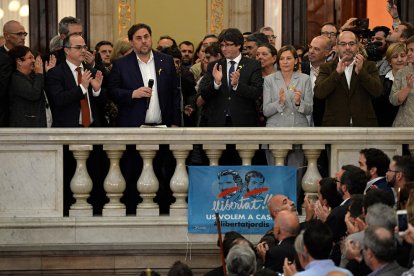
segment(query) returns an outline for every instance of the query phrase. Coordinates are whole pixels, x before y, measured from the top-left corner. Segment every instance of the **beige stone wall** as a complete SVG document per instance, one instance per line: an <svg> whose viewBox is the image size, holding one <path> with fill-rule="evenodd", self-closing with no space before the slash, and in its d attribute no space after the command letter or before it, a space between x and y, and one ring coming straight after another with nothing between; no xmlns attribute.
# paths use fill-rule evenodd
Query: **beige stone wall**
<svg viewBox="0 0 414 276"><path fill-rule="evenodd" d="M161 35L170 35L179 43L184 40L191 40L196 46L206 33L212 33L218 34L223 28L232 27L239 28L242 32L249 31L251 26L251 0L168 0L91 0L90 32L91 48L100 40L106 40L115 41L120 38L126 38L126 33L131 25L139 22L143 22L151 26L153 33L153 41L155 45Z"/></svg>

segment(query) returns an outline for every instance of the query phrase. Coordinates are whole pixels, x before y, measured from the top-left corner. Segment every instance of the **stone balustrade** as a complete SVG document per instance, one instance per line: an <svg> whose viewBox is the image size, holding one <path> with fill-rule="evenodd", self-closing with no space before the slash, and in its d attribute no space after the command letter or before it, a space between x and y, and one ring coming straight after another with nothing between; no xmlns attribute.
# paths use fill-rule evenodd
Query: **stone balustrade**
<svg viewBox="0 0 414 276"><path fill-rule="evenodd" d="M202 144L211 165L217 165L220 157L227 144L235 144L244 165L250 165L254 154L261 144L268 144L277 165L282 165L289 149L295 144L301 144L308 162L307 169L302 182L302 186L306 193L316 193L316 180L320 178L316 162L321 150L330 144L330 169L331 175L344 164L357 164L359 150L368 147L382 148L389 156L401 154L403 144L414 144L413 129L409 128L167 128L45 129L10 129L1 129L0 136L0 238L0 245L27 244L75 244L176 242L180 243L193 242L215 242L215 235L191 235L187 233L187 205L188 177L185 165L185 160L194 144ZM152 163L159 146L168 144L176 161L175 171L169 184L176 202L170 206L170 215L160 215L159 205L153 201L159 187ZM143 161L143 169L136 184L137 190L143 201L136 206L136 216L126 215L125 206L120 200L125 190L125 177L121 173L119 161L127 145L135 145L137 150ZM89 176L85 165L93 145L102 145L110 163L103 185L109 202L104 205L101 216L93 216L91 204L87 200L94 184ZM69 185L76 201L70 206L69 216L63 216L63 145L68 145L77 163L75 173Z"/></svg>

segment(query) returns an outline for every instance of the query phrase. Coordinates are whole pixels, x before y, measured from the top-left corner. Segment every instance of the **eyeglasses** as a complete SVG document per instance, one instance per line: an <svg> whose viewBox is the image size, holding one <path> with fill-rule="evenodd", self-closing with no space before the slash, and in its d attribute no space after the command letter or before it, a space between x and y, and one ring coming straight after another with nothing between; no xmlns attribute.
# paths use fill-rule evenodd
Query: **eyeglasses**
<svg viewBox="0 0 414 276"><path fill-rule="evenodd" d="M25 37L29 34L26 32L20 32L16 33L8 33L11 34L16 35L20 37Z"/></svg>
<svg viewBox="0 0 414 276"><path fill-rule="evenodd" d="M277 38L277 36L273 35L267 35L266 37L269 39L273 39L273 40Z"/></svg>
<svg viewBox="0 0 414 276"><path fill-rule="evenodd" d="M321 35L327 36L328 37L332 37L330 36L335 37L337 36L337 32L321 32Z"/></svg>
<svg viewBox="0 0 414 276"><path fill-rule="evenodd" d="M65 47L68 48L73 48L77 50L82 50L80 49L88 50L88 46L86 45L74 45L76 46Z"/></svg>
<svg viewBox="0 0 414 276"><path fill-rule="evenodd" d="M219 45L221 46L219 47L223 48L227 48L235 45L235 43L223 43Z"/></svg>
<svg viewBox="0 0 414 276"><path fill-rule="evenodd" d="M352 47L358 44L356 43L358 42L352 41L348 42L339 42L338 45L342 47L346 47L348 45L350 47Z"/></svg>

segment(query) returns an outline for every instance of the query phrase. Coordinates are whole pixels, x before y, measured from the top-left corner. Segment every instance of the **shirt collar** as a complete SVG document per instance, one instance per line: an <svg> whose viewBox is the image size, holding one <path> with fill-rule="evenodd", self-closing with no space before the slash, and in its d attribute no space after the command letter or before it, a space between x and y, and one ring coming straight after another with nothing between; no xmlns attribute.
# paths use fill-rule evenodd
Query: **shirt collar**
<svg viewBox="0 0 414 276"><path fill-rule="evenodd" d="M150 57L147 63L148 63L152 61L154 56L153 57L153 52L151 49L150 53ZM142 61L138 55L137 53L136 56L139 62L145 63L146 62Z"/></svg>
<svg viewBox="0 0 414 276"><path fill-rule="evenodd" d="M385 78L390 79L388 80L394 81L394 76L392 70L390 70L385 76Z"/></svg>
<svg viewBox="0 0 414 276"><path fill-rule="evenodd" d="M239 64L241 60L242 57L241 52L236 58L232 59L226 59L227 64L231 63L229 62L231 61L235 61L237 65L238 64Z"/></svg>
<svg viewBox="0 0 414 276"><path fill-rule="evenodd" d="M71 70L71 71L75 71L78 67L82 68L83 71L83 65L82 63L78 66L72 63L68 60L66 58L66 62L69 67Z"/></svg>

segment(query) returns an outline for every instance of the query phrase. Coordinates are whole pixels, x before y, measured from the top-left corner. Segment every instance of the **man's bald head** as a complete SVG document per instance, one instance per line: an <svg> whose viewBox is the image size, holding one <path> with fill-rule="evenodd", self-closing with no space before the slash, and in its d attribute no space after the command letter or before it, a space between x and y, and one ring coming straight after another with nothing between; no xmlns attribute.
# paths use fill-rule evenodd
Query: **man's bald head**
<svg viewBox="0 0 414 276"><path fill-rule="evenodd" d="M283 210L296 211L295 207L294 202L290 200L287 196L279 194L274 196L269 200L268 205L269 212L274 220L278 213L279 212Z"/></svg>

